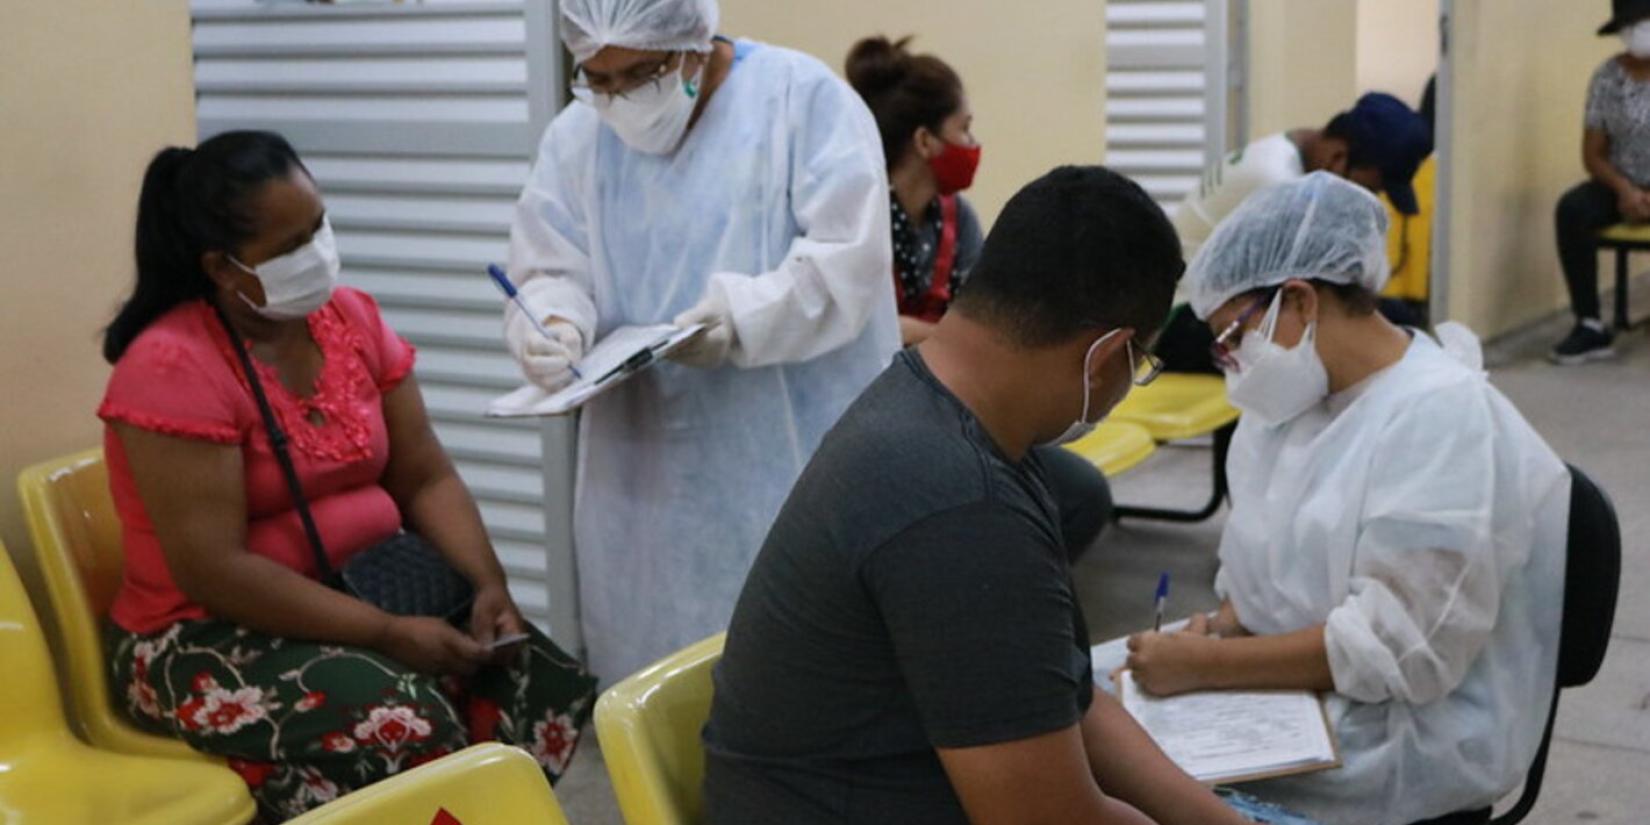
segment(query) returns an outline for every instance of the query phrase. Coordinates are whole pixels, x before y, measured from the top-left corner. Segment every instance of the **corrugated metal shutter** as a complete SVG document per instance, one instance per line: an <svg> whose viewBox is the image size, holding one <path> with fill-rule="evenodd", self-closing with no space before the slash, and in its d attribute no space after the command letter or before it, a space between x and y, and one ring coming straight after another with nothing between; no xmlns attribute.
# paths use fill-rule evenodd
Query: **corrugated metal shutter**
<svg viewBox="0 0 1650 825"><path fill-rule="evenodd" d="M1225 65L1224 36L1210 36L1209 25L1225 19L1219 11L1211 17L1207 0L1110 0L1107 4L1107 165L1137 180L1157 200L1166 206L1177 202L1197 187L1209 156L1223 152L1224 135L1219 120L1211 130L1207 113L1224 108L1224 94L1213 100L1210 93L1223 90L1224 71L1210 72Z"/></svg>
<svg viewBox="0 0 1650 825"><path fill-rule="evenodd" d="M280 131L294 142L324 190L341 249L344 282L374 294L392 325L420 349L417 373L437 432L475 496L518 603L530 618L576 648L568 522L571 435L565 422L497 421L480 416L489 398L518 386L521 376L501 344L500 298L484 274L484 266L505 259L512 206L528 173L538 137L553 110L559 63L547 0L327 6L198 0L192 5L200 136L240 127Z"/></svg>

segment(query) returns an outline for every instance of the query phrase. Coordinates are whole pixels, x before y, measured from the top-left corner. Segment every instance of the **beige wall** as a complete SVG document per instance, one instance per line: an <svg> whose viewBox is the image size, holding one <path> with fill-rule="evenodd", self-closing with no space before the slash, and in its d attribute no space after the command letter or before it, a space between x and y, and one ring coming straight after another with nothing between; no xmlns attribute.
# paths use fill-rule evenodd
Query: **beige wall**
<svg viewBox="0 0 1650 825"><path fill-rule="evenodd" d="M1249 140L1297 127L1324 125L1333 114L1348 107L1357 93L1358 0L1250 0L1249 89Z"/></svg>
<svg viewBox="0 0 1650 825"><path fill-rule="evenodd" d="M185 2L108 3L100 0L0 1L0 330L0 381L7 399L0 417L0 535L28 573L30 552L15 490L16 473L26 464L95 444L102 430L94 414L108 370L99 356L98 333L131 281L131 238L138 187L147 159L165 143L193 143L194 126L188 10Z"/></svg>
<svg viewBox="0 0 1650 825"><path fill-rule="evenodd" d="M1060 163L1099 163L1103 155L1105 67L1104 42L1104 3L1091 0L1045 0L1008 6L996 0L847 0L822 6L760 0L721 0L722 29L727 35L749 37L795 48L820 58L839 74L848 49L859 38L876 33L896 37L915 33L914 50L934 53L952 65L962 77L976 116L975 133L984 146L982 164L969 197L988 226L1008 197L1026 183Z"/></svg>
<svg viewBox="0 0 1650 825"><path fill-rule="evenodd" d="M1589 74L1609 55L1620 49L1619 41L1594 37L1594 28L1607 16L1606 3L1589 1L1583 14L1573 4L1539 0L1457 0L1452 36L1454 76L1453 168L1448 172L1451 200L1449 314L1486 336L1501 333L1548 314L1567 304L1556 256L1551 214L1561 193L1584 178L1580 155L1582 113Z"/></svg>
<svg viewBox="0 0 1650 825"><path fill-rule="evenodd" d="M1359 0L1357 5L1356 38L1356 83L1358 92L1383 91L1395 95L1413 107L1418 107L1426 82L1437 67L1439 46L1438 28L1439 0Z"/></svg>

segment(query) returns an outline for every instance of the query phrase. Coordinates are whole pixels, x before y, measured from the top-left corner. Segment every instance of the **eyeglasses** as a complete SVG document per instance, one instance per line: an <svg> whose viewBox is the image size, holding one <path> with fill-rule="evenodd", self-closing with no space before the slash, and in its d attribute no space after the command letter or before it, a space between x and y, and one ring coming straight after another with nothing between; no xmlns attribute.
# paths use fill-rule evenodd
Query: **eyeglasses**
<svg viewBox="0 0 1650 825"><path fill-rule="evenodd" d="M1126 340L1126 348L1133 371L1133 385L1143 387L1149 385L1162 373L1165 367L1164 362L1148 347L1142 344L1137 351L1133 338Z"/></svg>
<svg viewBox="0 0 1650 825"><path fill-rule="evenodd" d="M1274 288L1257 297L1242 313L1215 338L1210 347L1210 354L1215 365L1225 372L1240 372L1241 366L1234 354L1241 342L1241 331L1244 325L1258 312L1269 305L1279 288Z"/></svg>
<svg viewBox="0 0 1650 825"><path fill-rule="evenodd" d="M588 101L597 94L609 97L623 98L628 94L650 84L657 88L672 69L672 63L682 56L683 52L672 52L659 61L639 64L615 76L599 75L592 77L582 65L575 67L571 90L575 97Z"/></svg>

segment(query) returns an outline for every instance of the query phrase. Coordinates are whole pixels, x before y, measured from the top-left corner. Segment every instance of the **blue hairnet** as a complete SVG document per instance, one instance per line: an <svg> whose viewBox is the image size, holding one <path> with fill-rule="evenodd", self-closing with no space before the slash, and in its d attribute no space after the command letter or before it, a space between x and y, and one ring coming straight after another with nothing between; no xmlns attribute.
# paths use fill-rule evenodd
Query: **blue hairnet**
<svg viewBox="0 0 1650 825"><path fill-rule="evenodd" d="M560 7L563 41L579 63L585 62L605 47L613 46L650 51L708 51L719 22L719 12L716 0L562 0Z"/></svg>
<svg viewBox="0 0 1650 825"><path fill-rule="evenodd" d="M1268 187L1253 194L1220 224L1189 265L1186 280L1191 306L1198 318L1204 320L1233 297L1292 279L1308 279L1356 285L1377 293L1385 286L1390 273L1386 257L1388 222L1385 207L1364 188L1321 170L1296 181Z"/></svg>

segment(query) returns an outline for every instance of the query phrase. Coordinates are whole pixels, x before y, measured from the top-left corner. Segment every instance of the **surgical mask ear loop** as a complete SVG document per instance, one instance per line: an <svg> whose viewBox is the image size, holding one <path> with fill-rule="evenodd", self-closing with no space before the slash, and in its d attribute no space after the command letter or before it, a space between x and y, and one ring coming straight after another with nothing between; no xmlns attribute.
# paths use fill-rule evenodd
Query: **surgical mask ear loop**
<svg viewBox="0 0 1650 825"><path fill-rule="evenodd" d="M1093 356L1102 343L1122 330L1114 329L1092 343L1086 352L1082 367L1083 395L1083 405L1079 417L1061 435L1050 441L1044 442L1037 446L1055 446L1072 443L1084 437L1094 430L1100 422L1091 422L1087 421L1089 411L1092 382L1089 374Z"/></svg>

